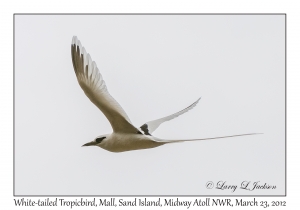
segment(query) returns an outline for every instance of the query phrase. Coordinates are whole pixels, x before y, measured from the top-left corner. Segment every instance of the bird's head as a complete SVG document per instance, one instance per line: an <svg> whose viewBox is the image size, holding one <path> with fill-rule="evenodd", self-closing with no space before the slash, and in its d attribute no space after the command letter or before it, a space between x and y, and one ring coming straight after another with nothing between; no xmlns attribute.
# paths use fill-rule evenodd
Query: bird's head
<svg viewBox="0 0 300 210"><path fill-rule="evenodd" d="M100 146L104 139L106 139L108 135L106 133L105 135L97 136L94 140L83 145L81 146Z"/></svg>

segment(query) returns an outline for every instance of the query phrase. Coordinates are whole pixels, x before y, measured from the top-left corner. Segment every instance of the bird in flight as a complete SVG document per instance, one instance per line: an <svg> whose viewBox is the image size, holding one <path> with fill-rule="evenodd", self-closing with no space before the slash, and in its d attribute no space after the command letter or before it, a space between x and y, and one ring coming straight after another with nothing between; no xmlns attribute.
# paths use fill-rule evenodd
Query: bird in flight
<svg viewBox="0 0 300 210"><path fill-rule="evenodd" d="M94 140L83 145L84 146L97 146L102 148L111 152L120 152L153 148L167 144L188 141L204 140L234 137L249 135L253 135L257 133L253 133L219 137L199 139L177 140L167 140L154 137L152 134L162 123L173 119L187 112L196 106L200 99L200 98L188 107L180 111L168 116L147 122L138 128L133 126L129 118L123 109L119 104L109 93L105 83L97 67L96 63L92 60L90 55L86 53L85 49L75 35L72 40L71 49L72 61L75 73L79 84L90 101L98 107L106 117L112 126L113 132L114 133L97 136Z"/></svg>

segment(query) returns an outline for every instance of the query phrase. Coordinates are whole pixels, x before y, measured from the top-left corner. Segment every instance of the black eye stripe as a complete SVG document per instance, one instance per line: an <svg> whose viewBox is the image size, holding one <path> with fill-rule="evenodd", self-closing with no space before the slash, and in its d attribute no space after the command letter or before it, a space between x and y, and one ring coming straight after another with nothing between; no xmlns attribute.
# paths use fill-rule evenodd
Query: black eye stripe
<svg viewBox="0 0 300 210"><path fill-rule="evenodd" d="M103 139L107 138L105 137L102 137L98 138L95 140L97 143L101 143Z"/></svg>

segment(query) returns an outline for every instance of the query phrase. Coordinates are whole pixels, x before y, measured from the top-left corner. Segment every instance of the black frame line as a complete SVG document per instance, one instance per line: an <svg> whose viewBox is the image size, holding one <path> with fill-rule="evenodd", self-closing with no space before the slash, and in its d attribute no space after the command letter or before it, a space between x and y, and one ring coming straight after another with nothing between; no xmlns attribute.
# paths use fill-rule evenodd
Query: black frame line
<svg viewBox="0 0 300 210"><path fill-rule="evenodd" d="M285 13L14 13L13 16L13 196L16 197L286 197L287 195L287 14ZM15 192L15 16L18 15L98 15L96 16L103 15L284 15L285 17L285 194L283 195L16 195Z"/></svg>

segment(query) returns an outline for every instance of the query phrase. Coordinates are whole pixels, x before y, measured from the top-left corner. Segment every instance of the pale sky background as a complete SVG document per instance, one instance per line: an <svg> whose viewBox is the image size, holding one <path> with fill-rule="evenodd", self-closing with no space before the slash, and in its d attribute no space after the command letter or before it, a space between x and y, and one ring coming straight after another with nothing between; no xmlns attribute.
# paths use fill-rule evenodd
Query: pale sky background
<svg viewBox="0 0 300 210"><path fill-rule="evenodd" d="M284 78L285 72L285 48L284 15L191 15L187 16L181 15L94 15L32 16L16 15L15 21L15 195L266 195L283 195L285 187L285 100ZM111 153L97 147L82 148L81 145L94 139L95 136L111 132L110 125L102 113L86 97L77 82L71 60L71 40L73 35L77 36L97 64L111 94L124 108L134 125L138 127L147 121L168 115L187 107L198 98L202 97L197 107L182 116L164 124L153 134L157 137L171 139L201 138L258 132L264 135L242 137L205 141L190 142L167 145L153 149L118 153ZM262 184L277 185L277 190L264 190L246 191L239 189L233 193L229 190L206 189L205 184L209 181L215 182L224 181L229 185L239 185L245 180L253 182L258 181Z"/></svg>

